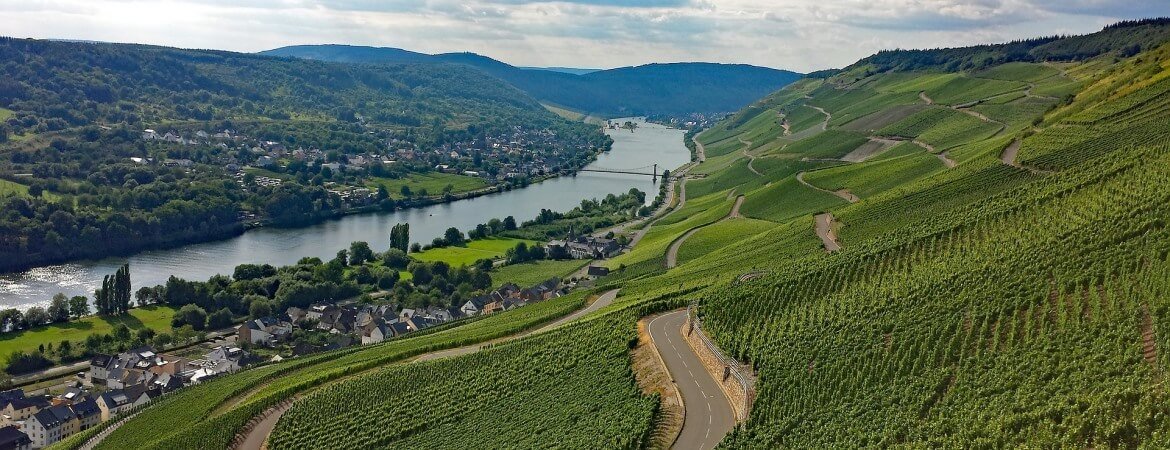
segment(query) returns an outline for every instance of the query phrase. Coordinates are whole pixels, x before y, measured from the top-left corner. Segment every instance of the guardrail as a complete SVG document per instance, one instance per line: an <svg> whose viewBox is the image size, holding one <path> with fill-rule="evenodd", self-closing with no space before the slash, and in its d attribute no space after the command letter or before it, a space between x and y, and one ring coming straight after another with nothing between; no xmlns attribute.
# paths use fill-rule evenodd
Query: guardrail
<svg viewBox="0 0 1170 450"><path fill-rule="evenodd" d="M737 410L737 421L741 422L747 419L756 395L755 386L755 379L745 367L734 359L726 356L701 328L701 321L697 315L698 300L694 299L689 304L687 310L687 338L696 333L705 348L723 368L722 380L718 380L725 391L729 390L727 384L729 379L733 379L738 389L732 392L726 392Z"/></svg>

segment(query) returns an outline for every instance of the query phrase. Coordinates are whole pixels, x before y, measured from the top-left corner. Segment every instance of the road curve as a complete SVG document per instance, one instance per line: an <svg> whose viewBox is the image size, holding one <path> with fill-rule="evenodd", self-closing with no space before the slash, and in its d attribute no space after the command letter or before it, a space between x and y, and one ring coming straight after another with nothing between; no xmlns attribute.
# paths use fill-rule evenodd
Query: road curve
<svg viewBox="0 0 1170 450"><path fill-rule="evenodd" d="M670 269L677 266L678 253L683 243L694 234L701 229L712 224L707 224L692 228L674 241L669 247L666 256L666 268ZM732 209L727 216L715 223L730 219L738 218L742 217L740 213L740 209L745 199L745 195L738 195Z"/></svg>
<svg viewBox="0 0 1170 450"><path fill-rule="evenodd" d="M498 344L532 334L544 332L578 319L610 304L616 299L619 289L613 289L602 294L592 303L565 316L534 330L517 334L503 338L481 343L422 354L409 362L424 361L473 353L481 350L489 344ZM238 450L261 450L282 415L290 409L294 402L285 402L280 405L269 410L264 418L248 431Z"/></svg>
<svg viewBox="0 0 1170 450"><path fill-rule="evenodd" d="M716 381L704 367L699 358L686 342L682 334L686 316L685 309L660 315L649 322L647 329L653 342L666 364L669 373L683 398L685 417L682 429L672 448L684 450L705 450L714 448L735 425L736 418L730 402Z"/></svg>

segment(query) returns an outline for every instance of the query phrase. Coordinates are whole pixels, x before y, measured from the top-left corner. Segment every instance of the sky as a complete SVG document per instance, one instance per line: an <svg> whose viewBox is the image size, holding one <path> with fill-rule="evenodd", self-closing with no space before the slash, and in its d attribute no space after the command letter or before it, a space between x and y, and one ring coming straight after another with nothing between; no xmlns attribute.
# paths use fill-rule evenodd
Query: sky
<svg viewBox="0 0 1170 450"><path fill-rule="evenodd" d="M959 46L1057 34L1086 34L1116 20L1170 15L1170 0L510 0L0 0L0 34L22 37L112 41L253 52L289 45L333 43L393 47L429 53L472 51L520 66L547 66L607 68L658 62L699 61L751 64L803 72L844 66L882 49Z"/></svg>

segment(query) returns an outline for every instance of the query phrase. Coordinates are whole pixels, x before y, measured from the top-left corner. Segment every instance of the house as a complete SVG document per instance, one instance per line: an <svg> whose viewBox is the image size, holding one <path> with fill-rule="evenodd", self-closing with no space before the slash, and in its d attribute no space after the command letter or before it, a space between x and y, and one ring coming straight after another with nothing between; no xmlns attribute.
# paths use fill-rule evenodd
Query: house
<svg viewBox="0 0 1170 450"><path fill-rule="evenodd" d="M42 448L59 441L79 431L80 423L75 413L67 406L54 406L40 410L25 422L24 431L32 441L32 447L37 448Z"/></svg>
<svg viewBox="0 0 1170 450"><path fill-rule="evenodd" d="M440 324L437 320L430 318L416 315L404 321L405 324L410 331L418 331Z"/></svg>
<svg viewBox="0 0 1170 450"><path fill-rule="evenodd" d="M137 406L142 406L162 394L162 392L152 386L138 385L125 389L116 389L108 391L100 395L94 401L100 411L101 421L109 420L110 418Z"/></svg>
<svg viewBox="0 0 1170 450"><path fill-rule="evenodd" d="M100 408L95 400L87 397L80 401L74 403L71 408L77 418L79 425L79 431L83 431L101 422L102 412Z"/></svg>
<svg viewBox="0 0 1170 450"><path fill-rule="evenodd" d="M90 384L105 384L106 380L109 376L109 370L115 360L114 356L102 354L95 354L90 361L90 368L88 373Z"/></svg>
<svg viewBox="0 0 1170 450"><path fill-rule="evenodd" d="M605 267L599 266L594 266L590 265L587 270L587 275L591 277L600 277L605 276L609 274L609 269Z"/></svg>
<svg viewBox="0 0 1170 450"><path fill-rule="evenodd" d="M26 398L22 389L14 389L0 393L0 411L3 415L3 420L2 425L15 425L19 422L27 419L42 409L50 406L50 401L43 397L36 397Z"/></svg>
<svg viewBox="0 0 1170 450"><path fill-rule="evenodd" d="M551 241L545 246L550 255L563 254L575 259L601 259L610 257L617 253L621 248L617 241L612 239L589 237L582 236L572 240L564 241L557 240Z"/></svg>
<svg viewBox="0 0 1170 450"><path fill-rule="evenodd" d="M218 346L205 355L203 359L189 361L188 370L192 371L190 379L192 383L197 383L205 379L226 373L232 373L239 370L242 366L247 364L248 353L238 347L224 346Z"/></svg>
<svg viewBox="0 0 1170 450"><path fill-rule="evenodd" d="M238 340L242 342L247 342L254 345L272 346L286 338L291 333L292 329L291 324L280 321L273 317L266 317L247 321L238 327Z"/></svg>
<svg viewBox="0 0 1170 450"><path fill-rule="evenodd" d="M466 316L473 316L481 313L487 303L492 302L489 296L477 296L467 301L460 307L460 311Z"/></svg>
<svg viewBox="0 0 1170 450"><path fill-rule="evenodd" d="M0 428L0 449L9 450L26 450L31 449L32 441L28 435L15 426L8 425Z"/></svg>
<svg viewBox="0 0 1170 450"><path fill-rule="evenodd" d="M491 314L497 312L504 311L505 307L504 303L507 299L499 301L492 301L485 305L481 312L482 316L483 315Z"/></svg>
<svg viewBox="0 0 1170 450"><path fill-rule="evenodd" d="M395 337L403 335L408 333L411 331L407 324L403 322L396 322L391 324L387 324L387 332L391 335Z"/></svg>
<svg viewBox="0 0 1170 450"><path fill-rule="evenodd" d="M371 323L363 327L362 330L361 342L363 345L379 343L386 339L386 337L390 336L390 332L384 323Z"/></svg>

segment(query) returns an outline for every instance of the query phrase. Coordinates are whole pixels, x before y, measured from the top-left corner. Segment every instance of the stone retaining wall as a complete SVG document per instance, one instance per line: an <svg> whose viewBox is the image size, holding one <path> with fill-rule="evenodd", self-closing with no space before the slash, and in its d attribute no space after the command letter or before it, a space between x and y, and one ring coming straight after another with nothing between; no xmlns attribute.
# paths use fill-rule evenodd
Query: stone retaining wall
<svg viewBox="0 0 1170 450"><path fill-rule="evenodd" d="M701 329L701 322L695 314L695 308L693 304L688 309L687 318L683 326L682 333L690 346L697 354L705 367L715 380L719 381L720 386L731 402L733 408L736 412L738 422L746 421L755 398L754 377L751 373L750 368L742 365L733 359L726 357Z"/></svg>

